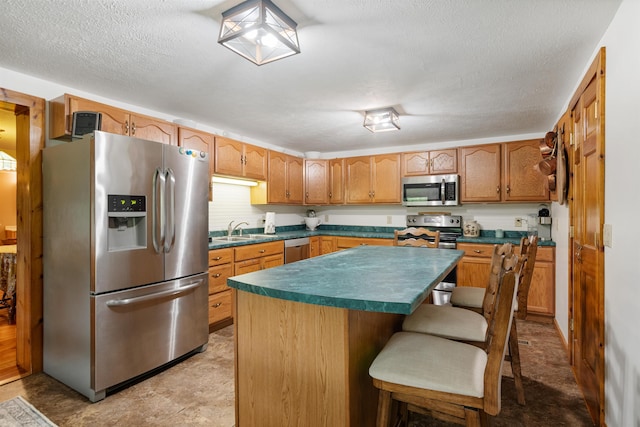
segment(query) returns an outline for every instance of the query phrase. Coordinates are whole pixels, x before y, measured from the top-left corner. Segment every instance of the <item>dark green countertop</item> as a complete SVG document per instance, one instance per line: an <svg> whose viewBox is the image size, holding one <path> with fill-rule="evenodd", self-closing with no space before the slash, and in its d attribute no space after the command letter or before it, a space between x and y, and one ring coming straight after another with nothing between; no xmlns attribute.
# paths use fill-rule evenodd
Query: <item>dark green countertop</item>
<svg viewBox="0 0 640 427"><path fill-rule="evenodd" d="M305 303L358 310L389 313L410 314L422 303L432 289L452 270L463 255L463 251L455 250L433 249L410 247L360 246L353 248L324 255L273 268L231 277L227 282L230 287L264 296ZM411 273L402 275L403 270Z"/></svg>
<svg viewBox="0 0 640 427"><path fill-rule="evenodd" d="M230 247L240 246L271 241L284 240L320 235L333 236L393 239L394 235L394 229L402 229L398 227L347 226L334 225L323 225L314 231L305 230L304 226L296 226L278 227L276 234L268 237L253 239L239 242L211 241L210 239L209 249L216 249ZM494 230L481 230L480 236L472 238L463 236L457 239L458 242L468 243L501 244L509 242L518 245L521 237L526 235L526 232L510 231L504 231L504 238L496 238ZM245 235L250 234L262 234L262 230L258 229L251 229L243 231ZM539 241L538 246L555 246L555 242L551 241ZM210 233L210 237L223 236L222 232Z"/></svg>

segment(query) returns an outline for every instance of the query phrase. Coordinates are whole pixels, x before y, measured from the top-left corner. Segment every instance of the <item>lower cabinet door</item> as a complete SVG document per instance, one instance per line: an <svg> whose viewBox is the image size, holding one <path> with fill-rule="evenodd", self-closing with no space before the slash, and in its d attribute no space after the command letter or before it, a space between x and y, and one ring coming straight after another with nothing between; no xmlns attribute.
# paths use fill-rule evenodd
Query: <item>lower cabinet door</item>
<svg viewBox="0 0 640 427"><path fill-rule="evenodd" d="M232 317L232 298L231 289L226 291L220 292L215 294L209 295L209 323L210 325Z"/></svg>

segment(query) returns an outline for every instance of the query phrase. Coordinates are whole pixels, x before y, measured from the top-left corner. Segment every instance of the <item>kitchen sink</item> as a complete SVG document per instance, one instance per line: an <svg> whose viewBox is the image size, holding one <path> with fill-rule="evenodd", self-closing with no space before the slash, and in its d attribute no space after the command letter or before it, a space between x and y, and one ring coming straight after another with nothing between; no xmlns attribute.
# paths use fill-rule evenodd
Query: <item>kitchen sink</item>
<svg viewBox="0 0 640 427"><path fill-rule="evenodd" d="M215 241L226 241L230 242L237 241L244 241L251 240L251 237L247 236L220 236L218 237L214 237L210 240Z"/></svg>
<svg viewBox="0 0 640 427"><path fill-rule="evenodd" d="M224 236L212 237L211 240L212 241L229 242L255 240L257 239L272 238L276 236L272 234L246 234L248 235L237 236L239 235L231 236Z"/></svg>

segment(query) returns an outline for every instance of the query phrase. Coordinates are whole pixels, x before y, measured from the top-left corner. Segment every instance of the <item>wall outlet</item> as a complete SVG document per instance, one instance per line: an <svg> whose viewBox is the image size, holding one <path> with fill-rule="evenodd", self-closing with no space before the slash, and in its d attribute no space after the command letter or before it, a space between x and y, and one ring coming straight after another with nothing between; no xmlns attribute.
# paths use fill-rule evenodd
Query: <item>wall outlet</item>
<svg viewBox="0 0 640 427"><path fill-rule="evenodd" d="M329 216L328 214L324 216L324 222L327 223L329 222Z"/></svg>
<svg viewBox="0 0 640 427"><path fill-rule="evenodd" d="M388 215L390 216L387 216L387 224L392 224L392 216Z"/></svg>
<svg viewBox="0 0 640 427"><path fill-rule="evenodd" d="M514 226L517 227L521 227L523 226L522 222L523 222L522 218L515 218L515 221Z"/></svg>

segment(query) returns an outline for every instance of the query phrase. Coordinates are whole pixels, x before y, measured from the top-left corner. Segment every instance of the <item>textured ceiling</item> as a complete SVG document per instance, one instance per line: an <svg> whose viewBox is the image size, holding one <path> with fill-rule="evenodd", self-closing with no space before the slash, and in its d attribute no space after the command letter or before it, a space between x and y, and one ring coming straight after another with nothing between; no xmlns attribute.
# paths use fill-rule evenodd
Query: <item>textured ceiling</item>
<svg viewBox="0 0 640 427"><path fill-rule="evenodd" d="M223 0L29 0L4 0L0 17L0 66L101 96L191 120L228 134L301 152L309 151L336 152L545 132L551 128L566 103L618 7L621 0L277 0L273 1L297 22L301 54L258 67L216 43L221 13L241 1ZM394 106L400 113L401 131L374 135L362 127L363 110Z"/></svg>

